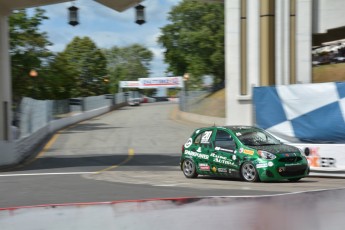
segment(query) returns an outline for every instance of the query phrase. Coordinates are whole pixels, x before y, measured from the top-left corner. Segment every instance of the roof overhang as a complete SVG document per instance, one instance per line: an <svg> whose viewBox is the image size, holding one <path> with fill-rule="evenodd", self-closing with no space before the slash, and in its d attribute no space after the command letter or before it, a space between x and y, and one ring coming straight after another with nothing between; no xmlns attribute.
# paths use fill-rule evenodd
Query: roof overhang
<svg viewBox="0 0 345 230"><path fill-rule="evenodd" d="M0 0L0 8L3 8L11 10L21 9L34 7L38 7L48 5L61 3L66 2L73 2L70 0ZM95 1L119 12L121 12L125 10L134 6L143 1L144 0L93 0Z"/></svg>
<svg viewBox="0 0 345 230"><path fill-rule="evenodd" d="M120 0L116 1L112 0L94 0L97 2L108 7L117 11L120 12L127 10L127 9L132 7L138 4L144 0Z"/></svg>
<svg viewBox="0 0 345 230"><path fill-rule="evenodd" d="M0 6L1 8L5 8L11 10L22 9L26 8L37 7L47 5L56 4L71 1L69 0L0 0Z"/></svg>

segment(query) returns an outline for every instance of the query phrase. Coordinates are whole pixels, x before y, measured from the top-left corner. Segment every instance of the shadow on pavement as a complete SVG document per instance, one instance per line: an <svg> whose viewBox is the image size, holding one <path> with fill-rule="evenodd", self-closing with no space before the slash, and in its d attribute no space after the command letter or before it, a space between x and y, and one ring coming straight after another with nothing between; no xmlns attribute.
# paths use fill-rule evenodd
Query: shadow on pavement
<svg viewBox="0 0 345 230"><path fill-rule="evenodd" d="M180 156L172 156L152 154L148 154L134 155L128 163L122 164L129 156L126 154L119 155L107 155L67 156L50 156L39 158L27 165L20 167L15 168L7 171L17 171L36 170L47 169L68 168L89 167L93 167L98 166L104 168L112 166L121 164L121 166L131 167L132 166L147 166L151 167L156 166L178 166L179 164Z"/></svg>

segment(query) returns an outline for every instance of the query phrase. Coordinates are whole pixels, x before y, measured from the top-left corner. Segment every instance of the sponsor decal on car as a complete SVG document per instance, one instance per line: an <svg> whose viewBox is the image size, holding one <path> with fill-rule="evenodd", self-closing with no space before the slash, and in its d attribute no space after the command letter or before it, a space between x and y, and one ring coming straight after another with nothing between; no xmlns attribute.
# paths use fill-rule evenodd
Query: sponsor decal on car
<svg viewBox="0 0 345 230"><path fill-rule="evenodd" d="M228 169L228 173L230 174L236 171L237 170L232 169Z"/></svg>
<svg viewBox="0 0 345 230"><path fill-rule="evenodd" d="M274 165L273 162L268 162L268 166L271 167Z"/></svg>
<svg viewBox="0 0 345 230"><path fill-rule="evenodd" d="M189 138L185 144L184 146L185 148L189 148L192 144L192 138Z"/></svg>
<svg viewBox="0 0 345 230"><path fill-rule="evenodd" d="M301 165L301 163L287 163L289 164L285 164L285 166L290 166Z"/></svg>
<svg viewBox="0 0 345 230"><path fill-rule="evenodd" d="M234 151L235 150L226 149L219 147L215 147L215 150L218 151L224 151L233 153Z"/></svg>
<svg viewBox="0 0 345 230"><path fill-rule="evenodd" d="M266 163L260 163L256 165L256 168L267 168L268 166L268 164Z"/></svg>
<svg viewBox="0 0 345 230"><path fill-rule="evenodd" d="M205 171L209 171L210 170L210 166L207 164L199 163L199 166L200 170Z"/></svg>
<svg viewBox="0 0 345 230"><path fill-rule="evenodd" d="M199 153L188 150L185 150L184 154L185 152L185 154L190 156L195 157L202 159L208 160L209 159L209 155Z"/></svg>
<svg viewBox="0 0 345 230"><path fill-rule="evenodd" d="M227 173L227 169L225 168L218 168L218 170L217 168L218 172L223 173Z"/></svg>
<svg viewBox="0 0 345 230"><path fill-rule="evenodd" d="M216 167L212 167L212 170L214 173L217 172L217 168Z"/></svg>
<svg viewBox="0 0 345 230"><path fill-rule="evenodd" d="M253 155L254 153L254 151L252 150L241 148L240 147L239 152L242 153L250 155Z"/></svg>
<svg viewBox="0 0 345 230"><path fill-rule="evenodd" d="M213 153L209 156L214 157L213 159L213 163L214 162L222 164L231 165L236 165L224 156L220 156L215 154L216 153Z"/></svg>
<svg viewBox="0 0 345 230"><path fill-rule="evenodd" d="M243 153L250 155L253 155L254 153L254 151L252 150L245 149L244 148Z"/></svg>

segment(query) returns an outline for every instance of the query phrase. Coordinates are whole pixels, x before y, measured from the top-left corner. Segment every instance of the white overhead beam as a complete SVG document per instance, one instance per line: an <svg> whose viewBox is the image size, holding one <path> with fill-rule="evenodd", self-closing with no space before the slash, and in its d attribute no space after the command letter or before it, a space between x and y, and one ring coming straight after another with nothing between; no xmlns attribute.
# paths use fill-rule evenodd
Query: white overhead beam
<svg viewBox="0 0 345 230"><path fill-rule="evenodd" d="M139 4L139 3L143 1L144 0L124 0L120 1L108 0L94 0L97 2L108 7L117 11L120 12L127 10L127 9Z"/></svg>
<svg viewBox="0 0 345 230"><path fill-rule="evenodd" d="M0 8L5 7L11 10L21 9L34 7L38 7L48 5L61 3L70 1L72 0L14 0L0 0Z"/></svg>

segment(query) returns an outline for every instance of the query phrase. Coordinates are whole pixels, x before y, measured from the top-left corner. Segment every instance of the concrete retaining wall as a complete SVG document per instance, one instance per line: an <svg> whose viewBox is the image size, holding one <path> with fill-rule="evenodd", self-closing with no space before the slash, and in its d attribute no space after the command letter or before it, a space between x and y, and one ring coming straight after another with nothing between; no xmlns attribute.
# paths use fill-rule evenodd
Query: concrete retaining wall
<svg viewBox="0 0 345 230"><path fill-rule="evenodd" d="M100 108L74 114L74 115L56 120L52 120L45 125L29 135L24 136L18 139L13 142L0 143L0 149L1 154L0 161L0 167L6 167L17 164L34 154L37 147L48 137L52 134L61 129L67 127L71 125L100 115L108 112L114 109L119 108L126 105L126 101L121 103L114 106L107 106Z"/></svg>
<svg viewBox="0 0 345 230"><path fill-rule="evenodd" d="M206 116L198 114L184 112L182 111L178 111L177 116L179 118L183 120L189 121L191 122L200 123L208 125L225 125L225 118L215 117Z"/></svg>

